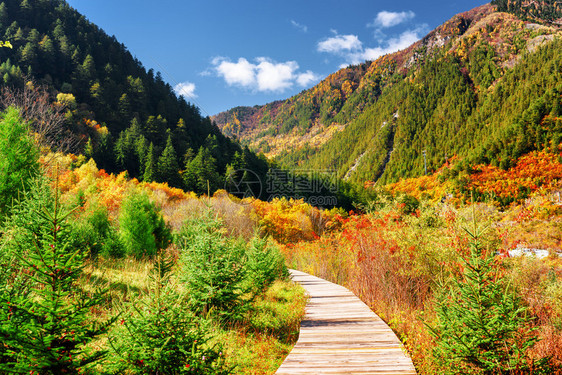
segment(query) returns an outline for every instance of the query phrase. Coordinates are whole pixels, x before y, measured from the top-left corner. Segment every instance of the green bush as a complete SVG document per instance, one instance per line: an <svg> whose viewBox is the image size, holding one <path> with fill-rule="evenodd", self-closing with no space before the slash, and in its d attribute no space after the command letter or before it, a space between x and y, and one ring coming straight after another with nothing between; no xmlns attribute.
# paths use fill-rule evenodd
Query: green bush
<svg viewBox="0 0 562 375"><path fill-rule="evenodd" d="M19 193L31 187L31 182L38 173L38 160L39 152L32 138L27 125L20 115L17 109L10 107L0 115L0 215L5 215L9 213L12 201L17 199Z"/></svg>
<svg viewBox="0 0 562 375"><path fill-rule="evenodd" d="M247 255L248 260L246 265L250 288L255 293L261 293L277 279L288 277L288 271L286 267L284 258L277 246L269 242L267 238L254 237L248 246Z"/></svg>
<svg viewBox="0 0 562 375"><path fill-rule="evenodd" d="M199 312L207 312L212 309L225 318L234 318L239 317L243 310L253 298L260 294L277 279L288 276L288 271L278 247L269 242L267 238L254 237L249 243L242 239L236 240L226 237L220 220L210 209L204 217L196 220L188 220L177 235L176 242L181 251L182 272L181 277L187 288L192 306Z"/></svg>
<svg viewBox="0 0 562 375"><path fill-rule="evenodd" d="M120 228L120 239L125 249L126 254L141 258L146 256L151 257L155 256L159 250L167 248L172 240L170 228L166 224L156 205L150 201L146 193L137 191L133 191L124 200L121 208L119 220Z"/></svg>
<svg viewBox="0 0 562 375"><path fill-rule="evenodd" d="M110 222L106 208L100 205L94 204L82 215L76 218L72 223L72 230L73 242L75 247L85 249L91 258L100 255L114 257L121 257L125 255L125 250L115 229Z"/></svg>
<svg viewBox="0 0 562 375"><path fill-rule="evenodd" d="M206 312L212 309L227 318L232 317L239 313L244 300L243 298L247 291L246 286L247 269L246 264L247 260L245 247L243 243L229 240L222 233L220 220L209 210L208 215L198 220L189 221L184 225L177 238L177 243L182 252L181 256L182 270L181 280L185 283L192 304L196 312Z"/></svg>
<svg viewBox="0 0 562 375"><path fill-rule="evenodd" d="M0 287L0 339L2 343L0 351L0 373L77 374L98 361L105 355L104 351L87 350L86 346L104 333L112 322L93 323L89 312L101 304L105 296L105 291L86 293L77 284L82 270L85 252L73 247L67 220L69 212L63 212L56 196L52 197L47 183L44 181L24 195L22 202L13 208L13 215L7 222L2 242L3 259L12 259L11 263L5 264Z"/></svg>
<svg viewBox="0 0 562 375"><path fill-rule="evenodd" d="M419 208L420 204L419 200L413 196L407 194L403 194L398 200L399 205L401 213L404 215L409 215L415 213L418 208Z"/></svg>
<svg viewBox="0 0 562 375"><path fill-rule="evenodd" d="M119 359L113 365L115 370L132 374L226 374L230 372L225 368L220 345L212 344L209 323L195 316L187 306L187 299L169 277L173 261L159 257L152 273L153 285L140 303L125 306L130 313L122 317L121 324L111 335L112 346Z"/></svg>

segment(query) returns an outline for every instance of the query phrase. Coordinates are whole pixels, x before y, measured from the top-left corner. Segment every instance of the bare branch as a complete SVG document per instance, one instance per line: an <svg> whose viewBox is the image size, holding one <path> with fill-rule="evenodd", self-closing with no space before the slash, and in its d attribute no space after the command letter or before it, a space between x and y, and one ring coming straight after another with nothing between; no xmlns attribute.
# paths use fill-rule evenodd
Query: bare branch
<svg viewBox="0 0 562 375"><path fill-rule="evenodd" d="M0 109L3 110L11 106L18 108L23 119L29 123L30 129L38 135L37 140L39 146L48 148L53 151L68 152L76 152L80 142L77 136L71 133L67 126L64 113L66 107L59 105L51 104L50 96L46 88L41 86L37 87L31 82L27 84L22 88L17 88L3 87L0 91Z"/></svg>

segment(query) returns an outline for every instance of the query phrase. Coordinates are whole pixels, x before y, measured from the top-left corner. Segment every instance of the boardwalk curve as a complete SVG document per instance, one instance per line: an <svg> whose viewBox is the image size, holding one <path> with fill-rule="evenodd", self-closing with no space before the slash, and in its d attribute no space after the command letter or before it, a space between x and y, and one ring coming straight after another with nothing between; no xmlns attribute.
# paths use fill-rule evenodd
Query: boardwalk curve
<svg viewBox="0 0 562 375"><path fill-rule="evenodd" d="M275 374L281 375L290 374L368 374L389 375L416 374L412 361L406 354L400 341L389 327L365 304L361 301L349 290L341 286L299 271L291 270L293 280L303 286L310 298L306 308L306 315L302 322L298 342Z"/></svg>

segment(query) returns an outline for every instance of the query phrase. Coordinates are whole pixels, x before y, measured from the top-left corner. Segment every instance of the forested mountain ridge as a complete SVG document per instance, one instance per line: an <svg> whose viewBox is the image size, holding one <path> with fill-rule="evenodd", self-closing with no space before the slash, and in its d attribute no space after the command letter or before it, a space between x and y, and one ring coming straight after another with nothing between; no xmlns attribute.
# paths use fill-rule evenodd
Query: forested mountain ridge
<svg viewBox="0 0 562 375"><path fill-rule="evenodd" d="M337 131L342 129L366 108L377 100L383 88L394 82L397 74L403 75L425 56L430 55L439 47L443 46L448 41L464 33L470 23L477 21L493 10L488 6L484 6L456 16L405 50L383 56L375 61L349 66L331 74L317 85L283 101L277 101L260 106L248 107L237 107L212 117L224 134L235 137L270 156L277 156L284 148L288 141L299 146L320 146Z"/></svg>
<svg viewBox="0 0 562 375"><path fill-rule="evenodd" d="M497 6L499 11L509 12L522 17L559 23L562 18L562 2L555 0L545 0L541 1L533 0L495 0L491 2Z"/></svg>
<svg viewBox="0 0 562 375"><path fill-rule="evenodd" d="M94 158L99 167L111 171L127 170L130 176L146 180L166 181L172 185L201 193L207 193L207 180L212 191L223 186L228 164L236 168L247 166L259 173L267 171L267 162L224 136L210 120L201 116L199 109L175 94L173 88L151 69L147 71L140 62L113 36L109 36L62 0L2 0L0 4L0 38L10 42L14 48L0 48L0 85L20 89L30 79L47 90L53 100L66 108L66 124L73 133L79 136L80 142L76 150Z"/></svg>
<svg viewBox="0 0 562 375"><path fill-rule="evenodd" d="M494 5L485 5L456 16L407 49L361 65L340 70L315 87L285 101L247 110L237 108L214 118L223 130L240 120L239 138L254 148L269 152L285 165L336 170L339 177L358 182L373 181L390 182L424 173L424 149L427 156L427 171L435 170L454 155L476 162L490 162L507 168L522 153L551 146L558 141L560 130L560 67L561 47L559 26L546 21L540 24L524 21L516 15L497 11ZM328 95L313 95L321 92L340 92L337 110L330 112L315 111L317 107L303 105L315 101L326 107ZM308 143L311 132L306 133L307 126L313 129L316 124L321 133L336 126L343 130L327 135L321 144ZM286 125L284 118L293 117L293 122L307 112L311 114L300 129L295 126L284 134L282 130ZM295 140L291 148L264 149L265 145L281 145L280 139L289 144ZM254 122L245 123L243 113L250 113ZM331 91L321 91L321 87L332 87ZM352 87L345 96L343 87Z"/></svg>

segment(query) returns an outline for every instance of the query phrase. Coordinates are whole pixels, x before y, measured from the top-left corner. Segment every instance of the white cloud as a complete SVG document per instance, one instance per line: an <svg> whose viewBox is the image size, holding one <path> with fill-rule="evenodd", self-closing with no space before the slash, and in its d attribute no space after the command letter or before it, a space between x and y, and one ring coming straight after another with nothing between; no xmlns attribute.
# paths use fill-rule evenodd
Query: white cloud
<svg viewBox="0 0 562 375"><path fill-rule="evenodd" d="M304 73L299 74L296 79L296 83L297 82L299 86L304 87L309 86L311 83L319 81L321 78L320 76L316 74L309 70Z"/></svg>
<svg viewBox="0 0 562 375"><path fill-rule="evenodd" d="M369 26L377 28L389 28L400 24L410 20L415 17L415 13L411 11L398 12L381 11L377 15L373 23L368 25Z"/></svg>
<svg viewBox="0 0 562 375"><path fill-rule="evenodd" d="M333 37L328 38L318 43L317 48L318 52L336 53L340 53L348 51L357 50L362 48L362 44L356 35L341 35L337 34Z"/></svg>
<svg viewBox="0 0 562 375"><path fill-rule="evenodd" d="M391 38L387 40L384 46L380 46L372 48L366 48L361 56L361 60L375 60L381 56L401 50L405 49L420 39L421 37L416 30L407 30L395 38Z"/></svg>
<svg viewBox="0 0 562 375"><path fill-rule="evenodd" d="M308 32L308 27L305 25L303 25L293 20L290 21L293 26L299 30L305 33Z"/></svg>
<svg viewBox="0 0 562 375"><path fill-rule="evenodd" d="M375 47L364 47L361 41L357 40L359 47L354 50L349 50L347 51L334 49L333 51L324 51L345 57L345 62L339 66L341 67L345 67L351 64L358 64L367 61L375 60L381 56L395 52L406 48L420 39L427 30L427 25L422 25L415 29L405 31L398 35L398 36L385 39L379 41L379 45Z"/></svg>
<svg viewBox="0 0 562 375"><path fill-rule="evenodd" d="M256 76L258 91L262 91L281 92L291 87L295 78L295 73L299 68L298 64L294 61L290 61L283 63L276 63L265 58L259 58L256 60L260 63L256 67Z"/></svg>
<svg viewBox="0 0 562 375"><path fill-rule="evenodd" d="M228 85L236 85L244 87L249 87L253 85L255 81L255 65L252 64L244 58L239 58L238 62L236 63L231 62L226 59L220 57L213 60L213 62L219 75L224 78Z"/></svg>
<svg viewBox="0 0 562 375"><path fill-rule="evenodd" d="M195 94L196 86L194 83L188 82L187 81L178 84L174 86L174 90L178 96L184 96L184 98L189 99L197 98L197 95Z"/></svg>
<svg viewBox="0 0 562 375"><path fill-rule="evenodd" d="M226 58L222 57L218 57L213 60L214 70L219 77L222 77L229 86L236 86L252 90L258 92L282 92L293 87L294 83L304 86L318 79L318 76L310 71L303 73L298 73L299 67L298 63L294 61L280 62L276 62L271 59L264 57L257 58L254 63L250 62L244 58L239 58L237 62L232 62Z"/></svg>

